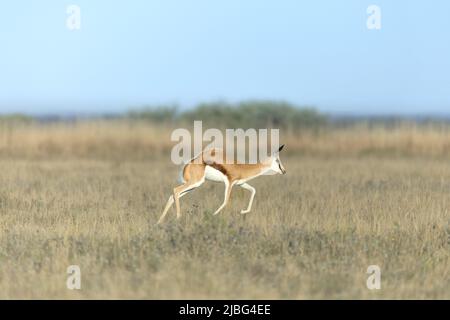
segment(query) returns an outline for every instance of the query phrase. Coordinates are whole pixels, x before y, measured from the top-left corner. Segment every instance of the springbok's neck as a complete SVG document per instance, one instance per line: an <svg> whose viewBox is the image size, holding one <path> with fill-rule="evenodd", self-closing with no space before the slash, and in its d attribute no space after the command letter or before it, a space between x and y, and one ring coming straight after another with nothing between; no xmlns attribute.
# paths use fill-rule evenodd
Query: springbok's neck
<svg viewBox="0 0 450 320"><path fill-rule="evenodd" d="M265 167L270 167L272 163L272 157L269 157L265 158L265 159L261 161L262 166Z"/></svg>
<svg viewBox="0 0 450 320"><path fill-rule="evenodd" d="M271 169L272 163L272 158L269 157L262 161L261 162L261 171L259 175L269 175L273 174Z"/></svg>

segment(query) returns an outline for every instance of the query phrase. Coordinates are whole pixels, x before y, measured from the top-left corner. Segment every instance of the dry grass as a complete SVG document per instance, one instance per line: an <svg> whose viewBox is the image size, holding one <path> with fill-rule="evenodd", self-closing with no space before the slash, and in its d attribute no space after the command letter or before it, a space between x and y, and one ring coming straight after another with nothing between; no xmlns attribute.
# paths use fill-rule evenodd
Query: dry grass
<svg viewBox="0 0 450 320"><path fill-rule="evenodd" d="M109 160L146 160L170 153L174 143L169 140L174 128L149 124L148 122L113 120L107 121L92 121L76 122L71 124L59 123L48 125L31 124L19 125L8 125L0 122L0 157L7 158L34 158L45 159L58 157L63 158L81 158ZM419 125L405 122L389 128L382 125L370 126L364 123L357 124L343 128L325 128L295 132L280 131L281 135L280 140L289 146L287 152L294 154L298 153L311 155L342 156L359 156L363 155L388 156L450 157L450 125L442 124Z"/></svg>
<svg viewBox="0 0 450 320"><path fill-rule="evenodd" d="M209 183L181 200L183 218L177 222L172 212L162 227L154 225L175 182L177 168L171 164L168 151L169 136L142 124L136 125L79 124L71 128L61 126L16 128L3 137L0 179L0 298L222 298L226 299L253 298L356 298L416 298L421 299L450 298L450 161L445 159L444 147L449 141L448 134L442 130L435 133L405 132L403 136L412 137L413 143L408 145L419 156L388 156L378 157L377 153L341 152L334 156L332 151L359 143L364 146L385 141L389 146L396 140L404 150L402 133L383 132L354 135L348 141L337 133L336 146L324 138L318 137L327 147L304 140L287 142L292 151L283 158L287 176L261 177L252 182L257 190L253 211L243 217L238 212L247 205L248 192L236 188L233 192L230 206L218 216L210 215L222 202L223 186ZM82 274L82 289L74 292L66 288L66 267L73 264L80 265ZM367 266L380 265L382 273L382 289L373 291L366 289ZM422 149L440 150L436 156L417 152ZM156 145L160 148L156 155L146 149Z"/></svg>

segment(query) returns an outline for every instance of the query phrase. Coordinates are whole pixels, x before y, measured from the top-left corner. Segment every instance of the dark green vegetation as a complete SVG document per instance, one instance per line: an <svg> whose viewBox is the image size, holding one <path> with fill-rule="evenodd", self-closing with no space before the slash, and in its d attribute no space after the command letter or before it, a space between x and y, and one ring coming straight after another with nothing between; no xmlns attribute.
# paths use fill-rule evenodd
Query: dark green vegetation
<svg viewBox="0 0 450 320"><path fill-rule="evenodd" d="M158 123L174 123L174 122L191 124L195 120L202 120L205 126L225 128L282 128L289 129L306 127L308 128L326 125L328 120L326 116L321 114L312 108L303 108L284 102L262 101L248 101L235 104L225 103L227 102L203 103L190 110L179 112L176 106L162 107L151 107L129 112L128 116L133 119L143 119Z"/></svg>

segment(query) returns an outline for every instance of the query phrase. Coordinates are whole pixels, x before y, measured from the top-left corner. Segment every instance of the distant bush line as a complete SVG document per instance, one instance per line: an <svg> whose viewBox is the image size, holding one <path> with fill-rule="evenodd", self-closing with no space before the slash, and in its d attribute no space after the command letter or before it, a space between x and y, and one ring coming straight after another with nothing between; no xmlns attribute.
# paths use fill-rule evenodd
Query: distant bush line
<svg viewBox="0 0 450 320"><path fill-rule="evenodd" d="M179 126L190 127L196 119L203 121L204 128L267 128L277 128L289 131L307 130L311 129L315 132L322 129L350 128L356 126L363 126L370 129L375 128L382 128L390 130L407 125L422 127L427 127L431 126L435 129L448 130L450 126L450 117L445 117L365 116L335 116L322 113L311 107L300 106L281 101L261 100L255 100L235 103L221 101L201 103L191 108L182 110L176 105L146 106L132 109L127 112L119 114L79 115L49 115L33 117L28 115L18 114L12 114L0 115L0 128L8 128L26 125L33 123L43 124L54 123L67 123L84 122L92 120L112 121L116 120L147 123L153 126L163 126L170 127Z"/></svg>
<svg viewBox="0 0 450 320"><path fill-rule="evenodd" d="M312 108L303 108L284 102L262 101L250 101L233 104L225 102L202 103L192 109L181 111L175 106L169 106L153 107L130 111L127 115L128 118L146 120L157 123L191 123L196 120L202 120L205 126L223 128L283 128L317 127L327 124L329 118Z"/></svg>
<svg viewBox="0 0 450 320"><path fill-rule="evenodd" d="M138 119L160 124L191 124L195 120L202 120L205 127L226 128L278 128L299 130L300 129L326 129L347 128L361 125L370 129L375 128L393 129L407 125L422 127L430 127L448 129L450 125L450 117L441 115L429 116L411 116L380 115L376 116L366 115L343 115L339 116L322 113L311 107L299 106L287 102L269 101L261 101L255 100L236 103L218 102L202 103L191 109L180 111L177 106L167 106L145 107L128 112L126 117L130 119Z"/></svg>

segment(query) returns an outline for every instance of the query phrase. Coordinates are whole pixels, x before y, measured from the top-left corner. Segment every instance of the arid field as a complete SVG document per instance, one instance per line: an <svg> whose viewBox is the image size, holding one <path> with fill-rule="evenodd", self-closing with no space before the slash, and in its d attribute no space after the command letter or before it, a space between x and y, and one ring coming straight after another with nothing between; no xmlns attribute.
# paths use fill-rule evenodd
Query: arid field
<svg viewBox="0 0 450 320"><path fill-rule="evenodd" d="M247 205L249 193L237 187L233 189L230 205L217 216L211 216L223 200L223 185L206 182L200 189L181 199L182 218L176 221L174 208L161 226L155 224L177 180L179 168L170 162L170 131L142 123L116 123L112 122L44 125L2 126L0 135L0 298L39 299L115 299L198 299L450 299L450 130L446 128L400 126L395 129L358 127L323 132L281 133L286 149L281 157L288 175L261 177L251 182L257 191L252 211L245 216L238 213ZM370 290L366 287L367 267L376 264L381 268L381 290ZM69 290L66 286L68 265L79 265L81 270L81 290Z"/></svg>

